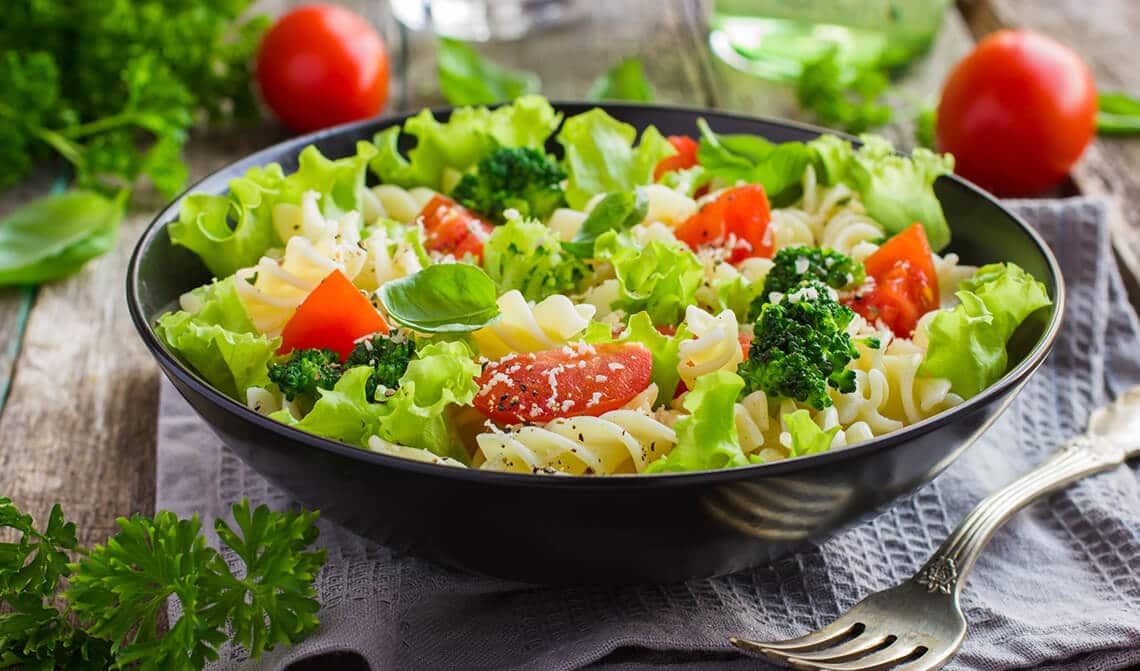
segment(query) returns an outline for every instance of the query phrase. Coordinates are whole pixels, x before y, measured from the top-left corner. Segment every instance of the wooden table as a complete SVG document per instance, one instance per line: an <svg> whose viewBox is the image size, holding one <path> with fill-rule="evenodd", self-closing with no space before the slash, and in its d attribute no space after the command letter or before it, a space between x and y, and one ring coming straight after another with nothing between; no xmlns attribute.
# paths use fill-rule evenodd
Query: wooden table
<svg viewBox="0 0 1140 671"><path fill-rule="evenodd" d="M113 533L115 516L152 512L155 490L155 437L159 375L128 319L124 296L124 270L135 241L161 203L154 194L142 192L121 231L118 248L70 279L41 288L0 289L0 491L42 520L56 500L79 525L80 542L89 545ZM544 93L555 99L582 98L595 75L627 55L641 56L661 102L713 107L761 115L802 118L789 91L733 71L711 56L706 44L708 3L697 0L590 0L587 20L515 43L488 45L483 50L500 62L537 71L544 78ZM1134 68L1134 35L1140 28L1140 3L1135 0L978 0L949 12L932 52L907 76L902 86L916 96L935 96L948 69L969 49L975 38L1001 26L1027 26L1042 30L1073 46L1089 62L1101 87L1140 93L1140 68ZM1072 176L1068 191L1107 195L1120 201L1122 214L1114 223L1116 250L1134 285L1140 274L1140 158L1140 139L1098 139ZM437 91L433 46L423 36L404 40L381 1L359 1L360 9L384 29L395 60L391 113L443 102ZM235 158L287 136L283 130L270 125L228 134L197 134L188 148L195 179ZM42 178L0 194L2 213L48 188ZM910 128L896 126L884 131L903 144L909 143Z"/></svg>

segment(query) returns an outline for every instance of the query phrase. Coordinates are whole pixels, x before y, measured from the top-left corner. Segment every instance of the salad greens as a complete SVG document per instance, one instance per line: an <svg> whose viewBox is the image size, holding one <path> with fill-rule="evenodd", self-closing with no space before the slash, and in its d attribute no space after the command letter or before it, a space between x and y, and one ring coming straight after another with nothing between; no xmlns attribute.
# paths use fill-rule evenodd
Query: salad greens
<svg viewBox="0 0 1140 671"><path fill-rule="evenodd" d="M318 627L314 580L326 558L326 550L310 550L318 535L316 512L271 512L264 505L253 508L246 499L232 507L236 529L219 518L213 525L218 537L244 565L235 573L218 551L206 545L199 518L179 519L171 512L160 512L152 518L137 515L117 520L120 531L104 544L85 551L78 547L75 524L65 520L61 506L53 506L46 525L39 528L8 499L0 496L0 528L15 535L15 541L4 544L5 561L0 562L0 666L45 671L57 668L98 671L114 668L194 670L218 659L218 647L231 636L255 659L280 643L292 643ZM170 597L178 597L183 612L163 634L156 627ZM69 563L69 556L78 554L78 561Z"/></svg>
<svg viewBox="0 0 1140 671"><path fill-rule="evenodd" d="M889 123L892 117L892 109L882 100L891 83L888 72L872 65L854 65L842 62L838 55L838 48L834 47L814 61L806 63L796 82L795 95L800 106L812 112L821 124L851 133L860 133Z"/></svg>
<svg viewBox="0 0 1140 671"><path fill-rule="evenodd" d="M1127 94L1118 92L1098 94L1097 131L1102 134L1113 135L1130 135L1140 133L1140 100Z"/></svg>
<svg viewBox="0 0 1140 671"><path fill-rule="evenodd" d="M735 422L736 401L744 386L744 381L733 373L719 371L698 378L695 388L689 392L683 405L689 413L676 421L677 444L671 452L650 464L646 473L678 472L730 468L749 464L750 460L741 449Z"/></svg>
<svg viewBox="0 0 1140 671"><path fill-rule="evenodd" d="M698 126L701 135L697 160L706 172L731 184L741 181L763 185L771 203L776 206L789 204L799 197L800 183L804 172L815 156L809 146L798 142L774 143L758 136L749 134L719 135L713 132L704 119L699 119Z"/></svg>
<svg viewBox="0 0 1140 671"><path fill-rule="evenodd" d="M683 322L674 335L666 335L656 328L648 312L643 311L632 315L629 319L625 330L619 339L624 342L637 342L650 351L652 358L651 382L657 385L659 398L666 399L672 398L680 382L678 367L680 362L679 345L692 336Z"/></svg>
<svg viewBox="0 0 1140 671"><path fill-rule="evenodd" d="M573 293L588 271L587 267L578 259L564 251L556 233L540 221L515 218L496 228L484 245L483 266L487 274L496 285L500 294L512 290L519 290L526 299L537 302L551 295Z"/></svg>
<svg viewBox="0 0 1140 671"><path fill-rule="evenodd" d="M440 122L426 109L405 122L402 128L393 126L378 133L373 140L379 153L371 160L371 168L383 182L406 187L425 186L438 190L442 188L445 171L465 172L499 147L529 147L542 150L547 139L561 123L562 118L542 96L520 96L510 104L491 110L484 107L471 107L454 110L447 121ZM415 138L416 144L405 157L399 150L400 133Z"/></svg>
<svg viewBox="0 0 1140 671"><path fill-rule="evenodd" d="M380 299L388 315L397 323L422 333L460 333L473 331L492 323L499 318L499 308L496 302L497 292L494 280L478 267L462 263L431 265L416 273L384 284L380 290Z"/></svg>
<svg viewBox="0 0 1140 671"><path fill-rule="evenodd" d="M561 244L567 251L580 258L595 258L595 243L599 236L609 231L623 232L644 220L648 212L648 199L640 189L629 192L619 192L607 194L592 208L573 239Z"/></svg>
<svg viewBox="0 0 1140 671"><path fill-rule="evenodd" d="M982 266L973 278L963 281L957 294L960 303L952 309L938 313L928 327L929 343L921 371L925 375L950 379L954 392L966 398L972 397L999 379L1006 371L1008 358L1006 344L1019 325L1038 309L1051 304L1045 286L1019 267L1010 263Z"/></svg>
<svg viewBox="0 0 1140 671"><path fill-rule="evenodd" d="M596 101L613 100L652 103L656 96L655 88L646 77L641 60L634 57L629 57L622 60L595 80L587 95L587 99Z"/></svg>
<svg viewBox="0 0 1140 671"><path fill-rule="evenodd" d="M704 270L699 260L685 247L653 240L643 247L637 245L624 236L609 231L598 238L595 244L595 257L612 263L621 294L612 306L630 314L645 310L656 325L674 325L680 322L687 306L695 302L695 296L704 276Z"/></svg>
<svg viewBox="0 0 1140 671"><path fill-rule="evenodd" d="M635 145L637 130L631 125L618 121L600 109L594 109L567 119L557 137L565 152L565 167L569 176L566 187L566 199L570 206L581 209L595 194L629 191L640 185L652 183L653 170L660 160L677 152L654 126L650 126L643 131L639 142Z"/></svg>
<svg viewBox="0 0 1140 671"><path fill-rule="evenodd" d="M782 416L791 439L791 447L789 451L789 457L799 457L829 450L836 435L841 427L837 425L825 431L818 426L807 410L801 409Z"/></svg>
<svg viewBox="0 0 1140 671"><path fill-rule="evenodd" d="M280 344L280 339L264 335L257 330L245 312L234 287L235 278L231 276L191 291L183 304L191 308L165 314L157 321L156 332L161 340L177 352L208 382L232 397L241 398L247 388L268 383L268 364Z"/></svg>

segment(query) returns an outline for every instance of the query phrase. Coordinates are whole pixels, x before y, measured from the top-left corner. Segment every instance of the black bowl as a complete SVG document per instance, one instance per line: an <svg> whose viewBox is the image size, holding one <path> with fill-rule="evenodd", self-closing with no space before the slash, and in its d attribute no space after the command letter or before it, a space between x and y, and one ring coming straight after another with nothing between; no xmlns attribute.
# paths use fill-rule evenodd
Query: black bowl
<svg viewBox="0 0 1140 671"><path fill-rule="evenodd" d="M211 387L158 340L152 326L181 293L209 281L210 275L194 253L172 245L164 227L178 216L181 196L160 213L139 241L130 263L127 281L128 305L137 330L167 376L228 446L259 472L326 516L382 543L462 569L531 583L668 582L727 573L775 560L807 541L817 540L869 514L888 501L930 480L949 464L998 416L1050 350L1062 322L1064 290L1056 259L1033 230L980 189L956 177L942 177L935 188L953 232L952 250L972 264L1013 260L1046 285L1055 303L1026 322L1010 345L1011 369L1000 381L962 405L891 434L864 443L811 456L729 470L648 476L578 477L507 474L425 464L374 453L296 430L261 416ZM604 106L611 115L640 128L652 123L665 134L694 134L696 118L705 116L718 131L754 133L775 141L808 140L824 131L806 126L700 110L616 104ZM355 141L405 119L392 117L334 128L281 143L223 168L192 187L190 192L226 193L228 181L252 167L276 161L293 171L299 150L312 143L332 158L353 154ZM567 116L584 111L592 105L558 104Z"/></svg>

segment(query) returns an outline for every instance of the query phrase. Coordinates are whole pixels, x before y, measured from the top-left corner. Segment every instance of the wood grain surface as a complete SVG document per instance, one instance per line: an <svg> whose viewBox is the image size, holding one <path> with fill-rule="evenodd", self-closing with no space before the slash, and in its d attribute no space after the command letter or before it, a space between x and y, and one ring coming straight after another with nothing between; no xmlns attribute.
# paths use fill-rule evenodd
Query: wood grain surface
<svg viewBox="0 0 1140 671"><path fill-rule="evenodd" d="M153 194L139 193L115 251L93 263L77 276L39 289L0 289L0 495L9 496L39 518L58 500L79 525L83 544L107 538L118 515L153 512L158 373L130 324L124 300L124 268L135 241L161 203ZM553 98L581 98L597 75L627 55L640 55L661 102L723 108L746 113L803 118L788 90L733 71L711 56L706 44L708 0L634 1L588 0L583 20L517 42L488 45L480 49L503 64L535 71L544 79L544 93ZM899 105L934 97L949 67L971 47L974 36L1008 24L1037 27L1073 46L1089 61L1101 86L1140 92L1140 69L1135 67L1134 34L1140 30L1140 3L1135 0L1063 0L981 0L949 13L933 50L903 79ZM1099 139L1072 177L1078 190L1115 197L1123 207L1113 233L1119 256L1136 277L1140 268L1140 140ZM352 3L382 28L394 56L392 113L440 103L432 43L426 36L403 36L380 1ZM195 180L231 160L285 137L284 131L270 123L256 129L194 135L188 156ZM0 213L49 190L53 176L47 174L0 194ZM904 122L885 130L899 143L908 145L912 130ZM275 13L293 3L278 0L261 3L258 7Z"/></svg>

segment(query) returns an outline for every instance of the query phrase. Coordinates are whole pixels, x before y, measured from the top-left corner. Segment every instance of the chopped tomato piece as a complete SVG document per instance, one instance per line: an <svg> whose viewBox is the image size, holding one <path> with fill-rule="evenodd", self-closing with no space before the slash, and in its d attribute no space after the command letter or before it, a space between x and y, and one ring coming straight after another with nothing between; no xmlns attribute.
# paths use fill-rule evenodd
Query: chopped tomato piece
<svg viewBox="0 0 1140 671"><path fill-rule="evenodd" d="M673 230L676 236L696 251L703 246L729 247L730 251L726 259L733 264L751 257L771 258L775 250L769 225L771 219L769 203L762 185L745 185L727 190Z"/></svg>
<svg viewBox="0 0 1140 671"><path fill-rule="evenodd" d="M922 224L916 223L890 239L863 262L869 279L867 284L850 299L845 301L851 308L871 322L881 320L898 337L910 337L921 315L940 306L939 288L931 251Z"/></svg>
<svg viewBox="0 0 1140 671"><path fill-rule="evenodd" d="M689 136L667 136L668 141L674 148L677 153L659 161L654 171L654 181L660 180L663 175L668 172L690 168L698 164L697 158L698 142Z"/></svg>
<svg viewBox="0 0 1140 671"><path fill-rule="evenodd" d="M419 216L425 230L425 249L453 255L458 260L469 254L481 261L483 246L495 227L475 213L445 195L435 195L425 206Z"/></svg>
<svg viewBox="0 0 1140 671"><path fill-rule="evenodd" d="M389 333L389 328L384 319L367 299L340 270L334 270L309 294L286 324L282 332L282 344L277 352L284 354L296 349L325 348L339 352L343 361L351 353L355 340L374 333Z"/></svg>
<svg viewBox="0 0 1140 671"><path fill-rule="evenodd" d="M597 416L621 407L647 388L651 380L652 356L646 348L636 343L606 343L597 345L577 344L554 350L512 355L485 365L482 373L476 380L481 387L472 404L483 414L501 426L529 422L547 422L560 417Z"/></svg>

